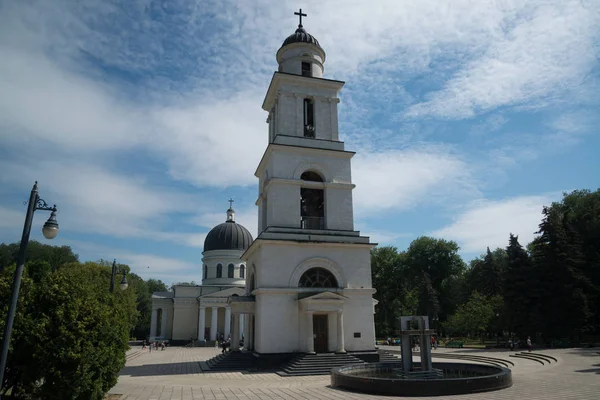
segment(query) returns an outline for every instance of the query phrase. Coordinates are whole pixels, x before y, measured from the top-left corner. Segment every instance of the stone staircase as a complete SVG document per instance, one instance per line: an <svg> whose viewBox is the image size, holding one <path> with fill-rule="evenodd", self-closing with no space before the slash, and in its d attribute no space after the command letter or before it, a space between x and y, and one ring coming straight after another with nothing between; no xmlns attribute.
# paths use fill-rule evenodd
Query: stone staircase
<svg viewBox="0 0 600 400"><path fill-rule="evenodd" d="M362 360L349 354L320 353L318 354L305 354L294 357L293 359L283 365L277 374L281 376L324 375L330 374L330 373L333 368L349 365L365 363Z"/></svg>
<svg viewBox="0 0 600 400"><path fill-rule="evenodd" d="M241 351L229 351L219 355L210 359L205 362L200 362L200 367L203 372L223 372L246 371L254 369L256 364L255 358L251 352Z"/></svg>
<svg viewBox="0 0 600 400"><path fill-rule="evenodd" d="M402 361L399 355L395 355L391 353L382 350L378 350L379 358L379 362L383 363L384 362L394 362L398 363Z"/></svg>
<svg viewBox="0 0 600 400"><path fill-rule="evenodd" d="M531 360L536 362L542 365L555 363L559 361L554 357L546 354L534 352L527 352L523 351L523 352L516 353L508 356L511 357Z"/></svg>

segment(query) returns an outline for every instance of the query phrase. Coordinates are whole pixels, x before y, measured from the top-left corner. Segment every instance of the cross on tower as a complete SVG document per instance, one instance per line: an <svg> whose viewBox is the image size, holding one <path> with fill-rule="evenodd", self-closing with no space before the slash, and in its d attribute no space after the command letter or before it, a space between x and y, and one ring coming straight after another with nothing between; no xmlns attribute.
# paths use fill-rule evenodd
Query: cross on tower
<svg viewBox="0 0 600 400"><path fill-rule="evenodd" d="M299 12L295 12L294 15L298 15L299 17L299 23L298 27L300 28L304 27L302 25L302 19L303 15L305 17L308 15L303 13L302 14L302 10L300 7Z"/></svg>
<svg viewBox="0 0 600 400"><path fill-rule="evenodd" d="M231 198L228 200L230 204L230 210L232 207L232 203L235 201Z"/></svg>

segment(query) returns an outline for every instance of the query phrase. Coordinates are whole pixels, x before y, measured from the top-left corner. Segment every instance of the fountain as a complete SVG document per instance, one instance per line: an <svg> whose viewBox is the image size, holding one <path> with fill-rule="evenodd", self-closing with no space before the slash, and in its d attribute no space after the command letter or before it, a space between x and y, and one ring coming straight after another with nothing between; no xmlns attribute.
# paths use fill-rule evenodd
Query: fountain
<svg viewBox="0 0 600 400"><path fill-rule="evenodd" d="M433 396L462 394L496 390L512 386L512 378L510 369L497 366L453 362L432 363L431 356L431 336L436 331L429 328L429 321L427 316L405 316L400 318L401 352L401 362L397 363L393 362L363 364L341 367L333 370L331 374L331 386L354 391L375 394L401 396ZM420 342L420 362L414 363L411 342L412 337L418 337Z"/></svg>

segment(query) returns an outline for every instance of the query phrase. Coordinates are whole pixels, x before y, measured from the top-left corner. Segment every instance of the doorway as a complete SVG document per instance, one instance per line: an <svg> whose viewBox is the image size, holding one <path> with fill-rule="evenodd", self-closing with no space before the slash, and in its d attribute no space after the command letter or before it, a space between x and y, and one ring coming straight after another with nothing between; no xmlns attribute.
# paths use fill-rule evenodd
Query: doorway
<svg viewBox="0 0 600 400"><path fill-rule="evenodd" d="M313 323L314 345L314 349L316 353L326 353L328 350L328 315L313 315Z"/></svg>

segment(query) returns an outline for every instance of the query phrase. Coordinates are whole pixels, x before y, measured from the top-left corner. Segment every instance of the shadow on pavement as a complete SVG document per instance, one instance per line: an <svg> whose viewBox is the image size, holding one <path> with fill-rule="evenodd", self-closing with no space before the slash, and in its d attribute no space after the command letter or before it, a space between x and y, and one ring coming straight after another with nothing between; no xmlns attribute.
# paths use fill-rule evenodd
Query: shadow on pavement
<svg viewBox="0 0 600 400"><path fill-rule="evenodd" d="M181 375L203 373L197 361L191 361L189 362L170 363L152 364L148 364L136 366L126 366L120 371L119 375L122 376L126 375L131 376L150 376L173 375Z"/></svg>
<svg viewBox="0 0 600 400"><path fill-rule="evenodd" d="M595 364L592 366L597 367L599 367L599 368L594 368L579 370L575 370L575 372L584 373L593 373L600 374L600 369L600 364Z"/></svg>

